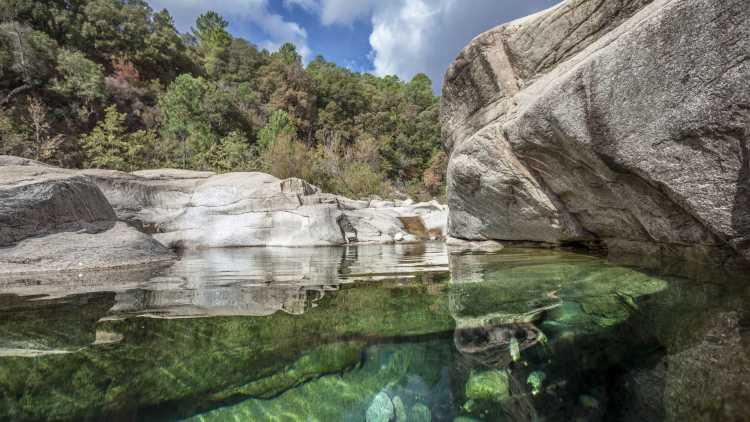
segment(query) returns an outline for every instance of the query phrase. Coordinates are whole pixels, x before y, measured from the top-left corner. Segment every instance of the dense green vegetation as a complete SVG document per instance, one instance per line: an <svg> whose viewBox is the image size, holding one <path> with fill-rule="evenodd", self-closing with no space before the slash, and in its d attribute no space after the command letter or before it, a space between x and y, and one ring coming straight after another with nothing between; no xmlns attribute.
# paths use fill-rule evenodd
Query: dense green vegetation
<svg viewBox="0 0 750 422"><path fill-rule="evenodd" d="M416 196L441 195L446 158L439 145L438 98L432 94L430 78L420 73L407 83L393 76L381 77L353 72L318 57L305 67L293 44L285 44L276 52L263 51L244 39L231 37L225 19L210 10L198 18L191 33L179 34L168 11L152 12L145 0L3 0L0 11L0 154L20 155L67 167L104 167L125 170L166 167L222 171L263 170L280 177L301 176L326 190L354 196L403 192Z"/></svg>

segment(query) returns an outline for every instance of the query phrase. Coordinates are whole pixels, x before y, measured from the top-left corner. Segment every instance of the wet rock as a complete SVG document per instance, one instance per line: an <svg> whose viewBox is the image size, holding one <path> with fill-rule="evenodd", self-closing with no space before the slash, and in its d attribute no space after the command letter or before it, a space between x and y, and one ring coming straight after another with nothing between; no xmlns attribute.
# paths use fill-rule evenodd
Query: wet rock
<svg viewBox="0 0 750 422"><path fill-rule="evenodd" d="M385 392L380 392L375 397L373 401L366 411L366 422L389 422L394 417L395 413L394 406L389 396Z"/></svg>
<svg viewBox="0 0 750 422"><path fill-rule="evenodd" d="M399 396L395 396L392 401L394 406L395 420L397 422L407 422L408 420L405 407L403 402Z"/></svg>
<svg viewBox="0 0 750 422"><path fill-rule="evenodd" d="M459 55L446 73L441 106L444 143L451 151L447 177L451 235L467 239L527 240L552 243L602 241L615 248L622 241L674 246L695 245L724 263L727 250L750 259L750 176L746 127L750 126L750 61L744 59L750 46L750 9L744 1L704 0L671 1L661 0L607 0L599 1L567 0L547 11L497 27L475 38Z"/></svg>
<svg viewBox="0 0 750 422"><path fill-rule="evenodd" d="M533 395L539 394L541 392L543 383L546 377L545 373L541 371L534 371L527 377L527 384L531 386Z"/></svg>
<svg viewBox="0 0 750 422"><path fill-rule="evenodd" d="M425 405L421 403L417 403L411 408L409 413L410 417L409 421L420 422L431 422L432 416L429 408Z"/></svg>
<svg viewBox="0 0 750 422"><path fill-rule="evenodd" d="M502 402L510 398L510 392L508 374L502 370L492 370L477 373L475 372L471 374L465 388L465 395L468 400Z"/></svg>

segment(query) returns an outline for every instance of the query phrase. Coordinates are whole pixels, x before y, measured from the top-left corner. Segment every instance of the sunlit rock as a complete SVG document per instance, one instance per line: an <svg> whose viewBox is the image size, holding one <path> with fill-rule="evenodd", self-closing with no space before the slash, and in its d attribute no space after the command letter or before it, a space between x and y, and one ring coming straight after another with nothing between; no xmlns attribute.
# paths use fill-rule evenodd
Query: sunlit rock
<svg viewBox="0 0 750 422"><path fill-rule="evenodd" d="M150 237L117 220L115 213L100 189L87 177L73 171L46 166L39 166L32 162L24 165L6 165L0 167L0 250L0 271L3 275L49 271L85 271L95 269L125 267L172 260L174 256L170 251Z"/></svg>
<svg viewBox="0 0 750 422"><path fill-rule="evenodd" d="M444 143L451 152L447 175L448 200L451 211L449 235L469 239L527 240L552 243L602 241L610 248L649 244L657 246L652 254L643 245L635 256L650 262L668 254L689 263L698 251L728 266L740 256L750 258L750 177L746 128L750 125L750 63L745 56L750 47L750 9L744 1L706 0L607 0L601 1L567 0L543 12L499 26L476 37L458 56L446 72L441 107ZM679 265L669 268L683 274Z"/></svg>

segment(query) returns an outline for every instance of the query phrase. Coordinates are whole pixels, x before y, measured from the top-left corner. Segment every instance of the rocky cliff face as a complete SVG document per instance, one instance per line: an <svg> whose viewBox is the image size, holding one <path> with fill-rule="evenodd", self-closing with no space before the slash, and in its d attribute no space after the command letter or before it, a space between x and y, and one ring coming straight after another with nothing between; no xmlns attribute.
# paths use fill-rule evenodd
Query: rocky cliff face
<svg viewBox="0 0 750 422"><path fill-rule="evenodd" d="M496 28L477 37L460 54L445 75L442 106L445 146L451 151L448 178L450 216L449 235L467 239L525 240L553 243L602 241L610 247L636 251L651 256L685 256L706 252L722 263L733 256L750 256L750 9L744 0L568 0L547 11Z"/></svg>

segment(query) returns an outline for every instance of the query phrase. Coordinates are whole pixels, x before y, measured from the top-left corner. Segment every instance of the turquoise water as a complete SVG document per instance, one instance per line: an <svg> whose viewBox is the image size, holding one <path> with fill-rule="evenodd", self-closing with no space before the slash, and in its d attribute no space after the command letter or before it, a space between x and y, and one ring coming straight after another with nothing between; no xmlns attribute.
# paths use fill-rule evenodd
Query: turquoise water
<svg viewBox="0 0 750 422"><path fill-rule="evenodd" d="M16 279L0 279L0 420L140 420L347 421L389 421L746 420L750 419L750 306L750 287L741 280L711 279L697 282L610 264L601 259L575 253L509 248L495 253L451 250L441 244L296 249L268 248L217 250L187 253L172 267L98 273L54 274Z"/></svg>

